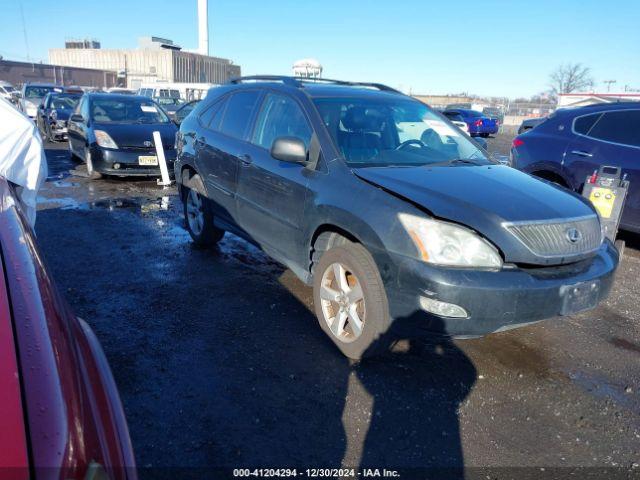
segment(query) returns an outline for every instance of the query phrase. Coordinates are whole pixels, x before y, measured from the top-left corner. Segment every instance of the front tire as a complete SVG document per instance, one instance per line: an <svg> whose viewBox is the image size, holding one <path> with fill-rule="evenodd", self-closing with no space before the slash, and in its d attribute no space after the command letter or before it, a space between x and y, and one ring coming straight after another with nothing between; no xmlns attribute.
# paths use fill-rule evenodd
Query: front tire
<svg viewBox="0 0 640 480"><path fill-rule="evenodd" d="M350 242L334 247L326 251L315 268L313 287L315 312L322 329L346 357L357 360L379 354L388 348L391 338L387 332L391 323L387 298L383 283L379 271L371 254L360 244Z"/></svg>
<svg viewBox="0 0 640 480"><path fill-rule="evenodd" d="M201 177L197 174L190 178L189 187L184 186L183 209L186 226L189 233L194 243L201 246L212 246L218 243L223 237L225 232L214 225L214 218L210 202L204 194L204 186Z"/></svg>

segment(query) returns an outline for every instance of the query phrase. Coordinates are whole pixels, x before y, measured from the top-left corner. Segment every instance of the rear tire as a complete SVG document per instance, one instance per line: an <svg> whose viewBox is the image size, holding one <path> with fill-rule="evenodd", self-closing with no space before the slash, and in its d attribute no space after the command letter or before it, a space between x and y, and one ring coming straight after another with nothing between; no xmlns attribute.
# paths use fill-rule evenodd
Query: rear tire
<svg viewBox="0 0 640 480"><path fill-rule="evenodd" d="M216 227L214 223L214 217L210 201L204 194L205 190L204 185L200 176L196 174L189 181L190 186L183 185L183 211L187 229L194 243L201 246L209 247L215 245L223 238L225 231Z"/></svg>
<svg viewBox="0 0 640 480"><path fill-rule="evenodd" d="M391 323L387 298L380 274L372 256L361 244L346 242L339 246L332 247L323 254L314 270L313 292L316 315L322 329L346 357L357 360L377 355L388 349L392 339L387 331Z"/></svg>

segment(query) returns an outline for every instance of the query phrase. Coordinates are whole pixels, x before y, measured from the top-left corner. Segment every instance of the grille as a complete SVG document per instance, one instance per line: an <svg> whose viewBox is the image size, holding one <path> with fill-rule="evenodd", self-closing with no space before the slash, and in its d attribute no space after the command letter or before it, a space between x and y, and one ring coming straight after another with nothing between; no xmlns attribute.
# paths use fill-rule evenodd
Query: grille
<svg viewBox="0 0 640 480"><path fill-rule="evenodd" d="M148 152L152 153L156 151L154 146L147 147L143 146L132 146L122 145L121 148L133 151L137 151ZM174 146L173 144L169 144L167 145L163 145L165 151L168 150L173 150Z"/></svg>
<svg viewBox="0 0 640 480"><path fill-rule="evenodd" d="M575 219L526 223L520 223L506 224L505 227L522 243L537 256L546 257L574 256L592 252L600 246L602 239L600 223L597 216L590 216Z"/></svg>

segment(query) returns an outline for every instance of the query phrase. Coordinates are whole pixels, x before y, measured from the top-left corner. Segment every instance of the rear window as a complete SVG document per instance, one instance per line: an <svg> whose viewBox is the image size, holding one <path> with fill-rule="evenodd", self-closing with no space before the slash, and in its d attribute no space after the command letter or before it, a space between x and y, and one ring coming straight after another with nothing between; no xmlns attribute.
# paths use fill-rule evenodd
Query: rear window
<svg viewBox="0 0 640 480"><path fill-rule="evenodd" d="M595 123L600 117L601 113L587 115L578 117L574 120L574 128L575 132L583 135L587 135Z"/></svg>
<svg viewBox="0 0 640 480"><path fill-rule="evenodd" d="M223 133L236 138L243 138L246 131L253 111L256 106L260 93L254 90L237 92L229 98L220 130Z"/></svg>
<svg viewBox="0 0 640 480"><path fill-rule="evenodd" d="M28 86L25 90L25 98L41 98L45 97L48 92L54 91L54 87L38 86Z"/></svg>

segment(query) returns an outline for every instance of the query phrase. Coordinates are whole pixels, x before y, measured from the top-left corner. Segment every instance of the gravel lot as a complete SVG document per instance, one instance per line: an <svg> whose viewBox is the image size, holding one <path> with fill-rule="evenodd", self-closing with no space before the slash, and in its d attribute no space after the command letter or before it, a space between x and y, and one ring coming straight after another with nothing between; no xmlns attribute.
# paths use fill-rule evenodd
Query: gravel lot
<svg viewBox="0 0 640 480"><path fill-rule="evenodd" d="M197 467L370 467L381 468L448 467L493 467L491 478L504 478L508 467L537 467L522 473L573 472L552 467L590 467L574 478L629 472L637 479L640 459L640 327L638 309L640 266L640 239L625 234L628 245L611 297L597 310L479 339L431 344L403 341L385 357L357 364L344 359L322 333L313 314L311 290L300 283L294 275L245 242L228 234L216 250L199 250L192 245L182 223L182 209L175 190L158 188L154 182L116 179L91 181L82 176L83 167L71 162L64 143L46 147L51 176L41 194L37 225L38 241L55 279L78 315L88 320L102 343L120 389L142 478L156 478L167 467L182 467L202 479ZM490 140L490 149L506 154L512 137L504 135ZM425 475L408 469L403 478Z"/></svg>

